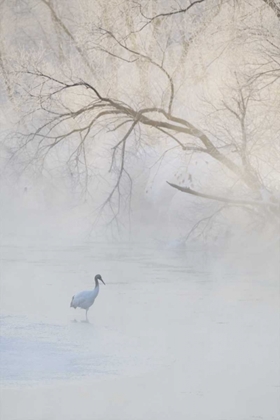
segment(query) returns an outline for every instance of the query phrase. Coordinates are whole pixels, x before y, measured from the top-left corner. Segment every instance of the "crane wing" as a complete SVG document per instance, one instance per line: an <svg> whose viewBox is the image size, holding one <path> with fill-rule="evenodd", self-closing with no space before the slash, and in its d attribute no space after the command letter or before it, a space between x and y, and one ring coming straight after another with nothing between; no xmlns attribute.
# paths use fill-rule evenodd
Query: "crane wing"
<svg viewBox="0 0 280 420"><path fill-rule="evenodd" d="M75 308L78 307L85 309L88 309L93 303L98 293L98 289L96 289L92 291L84 291L80 292L74 296L73 296L71 304L71 306Z"/></svg>

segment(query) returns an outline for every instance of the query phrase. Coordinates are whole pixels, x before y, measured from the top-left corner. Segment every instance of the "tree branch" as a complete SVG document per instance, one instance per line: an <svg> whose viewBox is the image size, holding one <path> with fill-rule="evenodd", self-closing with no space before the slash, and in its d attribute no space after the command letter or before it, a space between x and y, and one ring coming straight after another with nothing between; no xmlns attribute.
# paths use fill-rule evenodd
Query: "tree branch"
<svg viewBox="0 0 280 420"><path fill-rule="evenodd" d="M268 203L261 201L253 201L233 199L229 199L225 197L222 197L198 192L187 187L182 187L176 184L171 183L167 181L167 182L170 186L183 192L186 193L196 196L221 202L228 203L243 205L260 206L269 207L279 208L279 203Z"/></svg>
<svg viewBox="0 0 280 420"><path fill-rule="evenodd" d="M276 15L279 20L280 18L280 7L276 4L274 0L263 0L273 11Z"/></svg>
<svg viewBox="0 0 280 420"><path fill-rule="evenodd" d="M150 57L140 52L128 47L128 46L123 43L110 31L103 29L104 33L106 34L110 37L122 48L130 53L135 55L147 61L159 69L164 73L168 80L170 87L170 96L168 106L168 112L170 113L172 108L174 97L174 84L171 76L170 75L163 66L163 65L159 64Z"/></svg>
<svg viewBox="0 0 280 420"><path fill-rule="evenodd" d="M161 18L169 17L174 15L186 13L188 11L194 6L198 4L202 3L207 0L197 0L195 1L185 8L182 8L178 10L171 12L161 13L152 17L145 16L145 15L142 10L141 4L137 3L137 4L139 7L141 15L147 20L149 20L136 32L141 32L144 28L155 20Z"/></svg>
<svg viewBox="0 0 280 420"><path fill-rule="evenodd" d="M94 75L96 73L88 59L84 53L85 52L81 49L73 35L63 22L58 16L56 12L51 3L46 0L41 0L49 9L52 17L54 21L67 35L71 40L72 41L75 48L78 52L84 62L89 69Z"/></svg>

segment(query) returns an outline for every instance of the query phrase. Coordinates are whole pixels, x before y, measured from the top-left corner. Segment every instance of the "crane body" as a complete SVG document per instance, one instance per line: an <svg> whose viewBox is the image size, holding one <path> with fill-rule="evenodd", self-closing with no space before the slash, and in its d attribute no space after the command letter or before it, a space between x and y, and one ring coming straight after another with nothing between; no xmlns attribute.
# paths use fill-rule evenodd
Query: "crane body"
<svg viewBox="0 0 280 420"><path fill-rule="evenodd" d="M99 281L101 281L105 286L105 284L101 276L102 275L97 274L95 277L95 287L93 290L89 290L80 292L73 296L69 307L73 307L75 309L78 307L86 310L86 321L88 321L87 313L89 309L93 304L95 300L99 293Z"/></svg>

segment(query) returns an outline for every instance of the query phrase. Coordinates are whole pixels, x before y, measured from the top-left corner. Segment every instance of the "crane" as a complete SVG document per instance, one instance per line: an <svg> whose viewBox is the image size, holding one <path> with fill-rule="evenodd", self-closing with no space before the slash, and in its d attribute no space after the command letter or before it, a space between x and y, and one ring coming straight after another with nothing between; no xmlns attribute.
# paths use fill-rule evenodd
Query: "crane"
<svg viewBox="0 0 280 420"><path fill-rule="evenodd" d="M100 274L96 274L98 275L95 275L95 288L92 290L84 291L80 292L73 296L71 301L70 306L76 309L78 307L86 310L86 322L88 322L87 312L94 302L99 293L99 281L101 281L105 286L105 284Z"/></svg>

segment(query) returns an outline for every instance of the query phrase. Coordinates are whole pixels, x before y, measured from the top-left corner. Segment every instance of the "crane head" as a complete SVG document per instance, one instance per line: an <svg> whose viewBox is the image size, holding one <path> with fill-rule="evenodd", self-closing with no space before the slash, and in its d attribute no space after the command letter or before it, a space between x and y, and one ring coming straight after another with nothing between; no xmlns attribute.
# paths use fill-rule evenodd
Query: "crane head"
<svg viewBox="0 0 280 420"><path fill-rule="evenodd" d="M101 281L105 286L105 284L100 274L98 274L95 276L95 280L98 281L98 280Z"/></svg>

